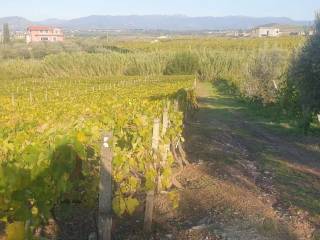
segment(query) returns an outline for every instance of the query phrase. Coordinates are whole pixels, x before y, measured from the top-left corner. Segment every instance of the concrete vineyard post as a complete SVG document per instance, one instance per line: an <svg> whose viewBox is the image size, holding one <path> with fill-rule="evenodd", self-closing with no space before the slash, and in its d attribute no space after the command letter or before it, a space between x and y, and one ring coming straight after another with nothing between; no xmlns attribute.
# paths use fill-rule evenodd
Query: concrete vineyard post
<svg viewBox="0 0 320 240"><path fill-rule="evenodd" d="M158 150L160 137L160 121L158 118L154 120L153 128L152 145L152 149L155 153Z"/></svg>
<svg viewBox="0 0 320 240"><path fill-rule="evenodd" d="M151 233L152 225L153 212L154 204L154 189L147 192L146 201L145 213L144 222L144 231L147 233ZM155 118L153 128L152 145L152 149L154 153L158 151L159 146L160 134L160 120Z"/></svg>
<svg viewBox="0 0 320 240"><path fill-rule="evenodd" d="M317 113L317 117L320 124L320 113L318 115Z"/></svg>
<svg viewBox="0 0 320 240"><path fill-rule="evenodd" d="M164 109L163 116L163 124L161 136L164 137L166 133L168 128L169 128L169 121L170 123L169 116L170 102L168 102L166 108ZM164 144L163 148L163 152L161 154L161 158L162 162L166 164L168 156L168 152L170 148L170 144ZM158 192L160 192L162 187L161 178L161 176L158 176Z"/></svg>
<svg viewBox="0 0 320 240"><path fill-rule="evenodd" d="M168 108L167 106L164 110L163 115L163 122L161 135L164 136L167 130L169 122Z"/></svg>
<svg viewBox="0 0 320 240"><path fill-rule="evenodd" d="M112 161L113 155L111 149L109 145L110 140L112 137L112 133L102 134L101 158L100 163L100 172L99 195L99 211L98 228L98 232L99 240L111 240L112 220Z"/></svg>
<svg viewBox="0 0 320 240"><path fill-rule="evenodd" d="M165 136L166 133L170 123L169 116L170 102L168 102L168 103L165 109L164 108L163 119L163 124L162 133L162 137ZM170 144L166 144L165 143L164 150L162 157L162 161L167 161L168 152L170 148Z"/></svg>

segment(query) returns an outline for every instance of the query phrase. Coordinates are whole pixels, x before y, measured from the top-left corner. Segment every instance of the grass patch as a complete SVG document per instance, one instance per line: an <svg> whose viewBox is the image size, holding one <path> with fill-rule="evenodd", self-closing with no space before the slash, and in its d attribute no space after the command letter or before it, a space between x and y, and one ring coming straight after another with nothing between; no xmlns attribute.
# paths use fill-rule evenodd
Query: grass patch
<svg viewBox="0 0 320 240"><path fill-rule="evenodd" d="M274 173L274 183L276 186L283 202L284 203L289 206L295 206L308 211L308 212L316 217L320 217L320 181L319 177L310 173L306 173L303 169L299 169L298 167L294 167L290 164L283 160L280 160L271 154L267 154L261 162L261 166L264 171L268 171Z"/></svg>
<svg viewBox="0 0 320 240"><path fill-rule="evenodd" d="M241 97L239 92L236 87L227 80L221 79L213 82L211 87L213 87L213 93L216 99L215 102L222 107L237 110L241 113L245 114L247 119L251 121L257 122L266 127L273 130L278 133L294 135L299 135L303 134L303 129L299 128L299 119L296 119L296 117L291 115L283 110L281 106L276 104L264 105L258 102L249 101L246 99ZM315 119L309 131L309 135L314 136L320 136L320 125Z"/></svg>
<svg viewBox="0 0 320 240"><path fill-rule="evenodd" d="M230 124L235 121L237 115L246 121L253 123L253 129L239 128L232 129L233 134L236 133L241 141L249 152L257 154L258 165L261 172L267 171L273 173L273 183L280 195L281 203L287 206L308 211L311 215L315 222L320 223L320 176L309 171L309 167L302 162L298 164L292 163L291 159L285 159L291 157L290 153L281 152L277 152L265 145L263 136L259 137L260 131L266 135L284 137L291 136L302 137L303 133L297 126L294 120L287 115L283 113L279 106L275 105L265 106L261 104L248 102L238 97L237 91L225 81L213 82L213 87L204 83L205 88L211 89L212 98L208 104L214 110L211 117L217 119L223 123L225 122ZM314 124L311 133L314 136L320 136L320 130L319 125ZM263 224L265 228L274 228L273 224ZM254 125L259 129L256 134ZM266 144L272 143L268 139ZM305 159L306 163L309 160ZM267 131L263 130L265 127Z"/></svg>

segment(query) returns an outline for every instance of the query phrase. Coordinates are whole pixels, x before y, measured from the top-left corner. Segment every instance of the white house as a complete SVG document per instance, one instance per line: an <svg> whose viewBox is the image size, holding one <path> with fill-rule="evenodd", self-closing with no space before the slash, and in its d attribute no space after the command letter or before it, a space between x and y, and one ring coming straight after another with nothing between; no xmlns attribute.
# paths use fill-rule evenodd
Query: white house
<svg viewBox="0 0 320 240"><path fill-rule="evenodd" d="M276 37L280 36L280 30L279 28L271 27L259 27L253 30L253 36L260 37Z"/></svg>
<svg viewBox="0 0 320 240"><path fill-rule="evenodd" d="M63 42L64 40L64 34L62 30L63 29L53 27L43 26L32 26L28 27L26 35L26 41L29 45L29 43L40 42Z"/></svg>

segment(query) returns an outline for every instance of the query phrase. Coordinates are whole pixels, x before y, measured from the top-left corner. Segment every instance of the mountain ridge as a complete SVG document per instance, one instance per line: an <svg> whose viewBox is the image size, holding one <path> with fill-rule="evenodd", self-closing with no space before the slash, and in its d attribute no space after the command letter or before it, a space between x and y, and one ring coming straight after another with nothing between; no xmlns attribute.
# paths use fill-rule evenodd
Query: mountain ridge
<svg viewBox="0 0 320 240"><path fill-rule="evenodd" d="M278 24L304 26L309 26L313 23L310 21L299 21L284 17L258 17L236 16L214 17L209 16L205 17L191 17L183 15L112 15L92 15L83 17L66 20L53 18L40 21L31 21L22 17L15 16L0 18L0 24L9 23L12 30L24 30L31 25L51 25L70 30L110 29L126 29L130 30L134 29L157 30L186 31L211 30L223 30L250 29L255 27L272 23Z"/></svg>

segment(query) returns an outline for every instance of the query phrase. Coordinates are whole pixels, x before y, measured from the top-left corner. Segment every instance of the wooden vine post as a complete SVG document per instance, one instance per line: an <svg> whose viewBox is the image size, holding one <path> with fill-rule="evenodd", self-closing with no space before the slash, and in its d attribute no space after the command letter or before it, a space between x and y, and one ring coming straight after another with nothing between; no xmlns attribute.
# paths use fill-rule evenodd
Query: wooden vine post
<svg viewBox="0 0 320 240"><path fill-rule="evenodd" d="M100 170L99 196L99 207L98 232L99 240L111 240L112 222L112 159L113 155L111 149L109 145L110 140L112 137L112 133L106 133L108 134L103 134L102 139L101 153Z"/></svg>
<svg viewBox="0 0 320 240"><path fill-rule="evenodd" d="M146 197L145 217L144 218L144 232L149 233L151 233L152 227L153 210L154 206L154 199L155 191L154 189L148 191ZM160 133L160 120L155 118L153 128L152 145L152 149L155 154L157 152L159 147Z"/></svg>

